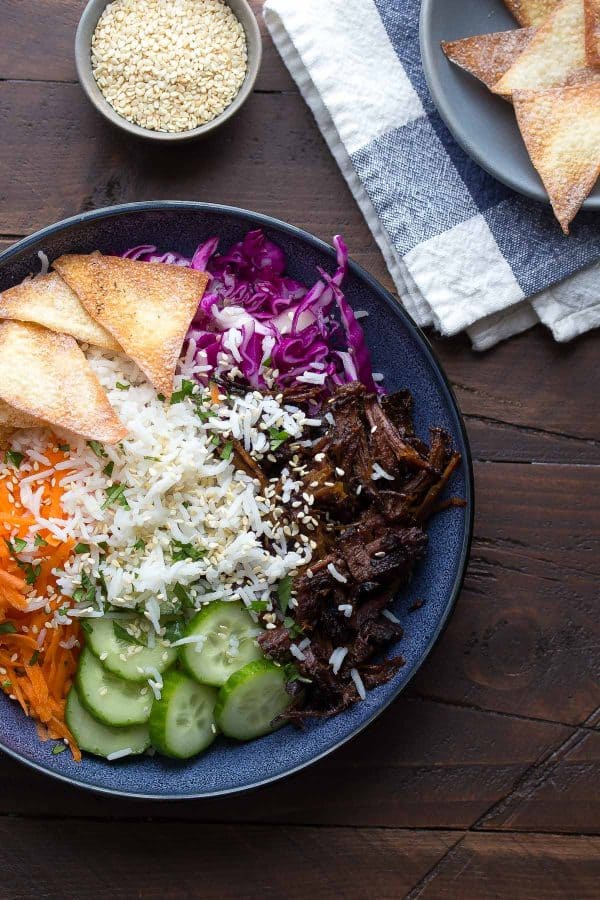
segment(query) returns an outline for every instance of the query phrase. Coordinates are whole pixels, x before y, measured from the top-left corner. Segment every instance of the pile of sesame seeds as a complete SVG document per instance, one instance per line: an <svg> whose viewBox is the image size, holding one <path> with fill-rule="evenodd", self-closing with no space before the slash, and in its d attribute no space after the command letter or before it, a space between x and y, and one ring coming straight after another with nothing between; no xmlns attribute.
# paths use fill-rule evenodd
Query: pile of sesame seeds
<svg viewBox="0 0 600 900"><path fill-rule="evenodd" d="M189 131L216 118L233 102L244 81L247 69L247 49L244 29L224 0L115 0L108 4L99 20L92 39L92 70L100 91L116 112L131 122L149 130L177 133Z"/></svg>

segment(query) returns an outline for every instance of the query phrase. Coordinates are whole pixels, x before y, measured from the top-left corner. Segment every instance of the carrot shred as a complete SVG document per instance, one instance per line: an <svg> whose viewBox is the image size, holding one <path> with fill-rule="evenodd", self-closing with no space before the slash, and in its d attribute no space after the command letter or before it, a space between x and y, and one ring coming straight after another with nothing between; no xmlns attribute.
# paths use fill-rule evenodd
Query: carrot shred
<svg viewBox="0 0 600 900"><path fill-rule="evenodd" d="M12 467L0 479L0 688L19 704L27 716L35 719L41 739L66 741L75 760L81 760L81 753L64 720L66 700L77 666L80 631L79 623L59 624L53 620L53 613L66 602L59 592L54 571L61 568L72 555L75 542L71 540L62 542L46 529L36 529L35 533L43 540L35 542L34 564L22 563L15 543L17 539L28 541L29 553L34 536L30 530L36 519L27 512L19 513L20 480L26 473ZM66 518L62 506L62 488L58 479L41 478L39 482L43 488L41 500L45 517ZM42 477L45 471L68 458L68 451L57 449L54 440L43 453L50 465L40 465L39 473ZM48 597L47 603L40 609L28 611L28 602L35 597Z"/></svg>

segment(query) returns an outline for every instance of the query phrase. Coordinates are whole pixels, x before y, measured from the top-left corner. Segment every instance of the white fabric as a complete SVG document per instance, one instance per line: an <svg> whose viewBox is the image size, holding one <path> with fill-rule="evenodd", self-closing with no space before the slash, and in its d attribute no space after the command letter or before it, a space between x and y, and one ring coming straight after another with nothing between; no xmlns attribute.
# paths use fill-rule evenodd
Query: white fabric
<svg viewBox="0 0 600 900"><path fill-rule="evenodd" d="M388 38L373 0L266 0L264 18L274 42L311 111L383 255L404 306L421 327L432 323L442 334L451 335L466 329L475 349L483 350L541 321L550 328L557 341L566 341L600 324L600 263L525 301L524 294L481 213L421 242L402 257L389 234L389 223L381 220L350 158L372 141L424 116L422 106Z"/></svg>

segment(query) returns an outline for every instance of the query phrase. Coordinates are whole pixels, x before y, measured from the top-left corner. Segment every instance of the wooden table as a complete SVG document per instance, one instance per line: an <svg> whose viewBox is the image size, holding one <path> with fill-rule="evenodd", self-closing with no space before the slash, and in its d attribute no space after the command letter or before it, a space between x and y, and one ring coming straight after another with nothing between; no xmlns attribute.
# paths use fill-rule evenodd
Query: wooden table
<svg viewBox="0 0 600 900"><path fill-rule="evenodd" d="M475 538L466 584L447 632L409 689L372 727L338 752L300 774L254 794L215 801L162 804L98 797L44 778L3 756L0 760L1 898L164 897L304 898L495 897L591 898L600 896L600 666L598 608L600 467L597 333L562 347L540 326L484 355L473 354L466 339L431 339L453 383L466 418L474 454L477 502ZM328 239L341 230L354 257L391 288L382 259L308 111L268 39L258 86L241 115L207 142L170 150L133 143L100 120L76 83L72 40L83 0L1 0L0 39L0 246L74 212L126 201L167 198L224 202L275 215Z"/></svg>

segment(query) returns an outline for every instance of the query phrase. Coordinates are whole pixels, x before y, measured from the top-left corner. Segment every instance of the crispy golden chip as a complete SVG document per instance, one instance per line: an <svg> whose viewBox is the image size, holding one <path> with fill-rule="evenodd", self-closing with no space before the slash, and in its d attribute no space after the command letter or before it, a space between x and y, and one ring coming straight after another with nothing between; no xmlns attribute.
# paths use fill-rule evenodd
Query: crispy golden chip
<svg viewBox="0 0 600 900"><path fill-rule="evenodd" d="M0 398L22 412L85 437L108 443L116 443L126 435L126 430L115 414L104 391L75 339L68 335L55 333L37 325L7 320L0 323Z"/></svg>
<svg viewBox="0 0 600 900"><path fill-rule="evenodd" d="M539 25L544 21L560 0L504 0L505 5L522 26Z"/></svg>
<svg viewBox="0 0 600 900"><path fill-rule="evenodd" d="M143 262L96 254L88 255L66 255L55 261L54 267L76 293L91 316L113 334L123 349L140 367L157 390L169 398L172 393L175 369L187 330L205 290L208 279L207 274L173 265Z"/></svg>
<svg viewBox="0 0 600 900"><path fill-rule="evenodd" d="M113 337L86 312L76 295L57 273L48 273L25 281L7 290L0 294L0 318L19 320L38 324L56 332L69 334L79 340L107 350L119 351L120 347Z"/></svg>
<svg viewBox="0 0 600 900"><path fill-rule="evenodd" d="M3 451L9 448L11 439L16 430L13 426L7 425L0 423L0 451Z"/></svg>
<svg viewBox="0 0 600 900"><path fill-rule="evenodd" d="M600 66L600 0L584 0L585 32L585 44L587 63L591 66Z"/></svg>
<svg viewBox="0 0 600 900"><path fill-rule="evenodd" d="M45 424L43 421L10 405L4 401L0 399L0 427L23 428L42 426Z"/></svg>
<svg viewBox="0 0 600 900"><path fill-rule="evenodd" d="M600 173L600 81L586 84L560 87L541 92L516 93L513 98L519 126L532 161L546 188L556 216L565 234L569 234L569 225L596 182Z"/></svg>
<svg viewBox="0 0 600 900"><path fill-rule="evenodd" d="M587 65L585 50L585 36L583 0L561 0L558 6L537 30L527 47L516 61L492 89L496 93L507 96L516 91L526 91L541 90L562 84L584 82L595 77L595 73Z"/></svg>
<svg viewBox="0 0 600 900"><path fill-rule="evenodd" d="M453 62L480 80L491 90L505 72L509 69L524 50L535 33L532 27L476 36L450 42L442 42L442 48L446 56Z"/></svg>

